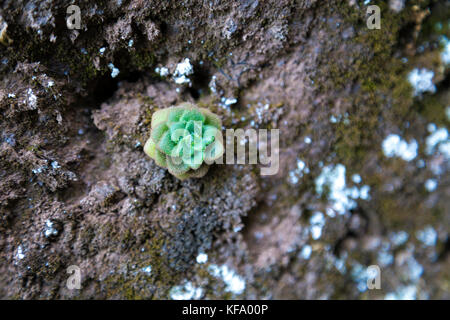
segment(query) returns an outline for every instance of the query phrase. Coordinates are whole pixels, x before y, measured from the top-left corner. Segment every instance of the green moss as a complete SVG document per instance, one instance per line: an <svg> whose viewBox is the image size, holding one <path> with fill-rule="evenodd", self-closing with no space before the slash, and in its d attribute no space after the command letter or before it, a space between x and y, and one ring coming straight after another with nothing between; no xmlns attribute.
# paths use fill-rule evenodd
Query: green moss
<svg viewBox="0 0 450 320"><path fill-rule="evenodd" d="M155 58L154 54L150 51L146 50L142 49L144 50L135 51L134 53L131 53L130 59L130 63L133 67L140 71L148 69L152 67L154 63L155 59Z"/></svg>
<svg viewBox="0 0 450 320"><path fill-rule="evenodd" d="M375 3L381 7L382 24L381 29L369 30L366 26L365 8L350 7L346 4L341 4L338 8L339 13L343 16L347 24L351 24L355 29L355 37L349 40L348 45L355 50L348 52L352 57L345 60L353 63L344 63L340 53L333 48L323 53L321 58L326 62L317 80L319 90L348 90L349 84L353 84L355 92L344 99L344 103L351 106L348 110L348 121L342 121L336 124L336 141L334 145L338 160L348 165L361 163L364 159L367 152L373 148L373 136L380 125L379 121L396 121L414 116L412 88L407 80L408 65L404 63L393 54L399 42L401 28L411 22L413 18L411 6L406 7L399 15L391 11L386 3L379 1Z"/></svg>
<svg viewBox="0 0 450 320"><path fill-rule="evenodd" d="M143 245L135 246L130 255L130 263L126 265L127 272L123 273L116 273L105 279L103 283L107 290L107 298L140 299L156 299L167 298L171 287L175 285L180 281L182 275L171 272L167 265L167 261L161 253L166 240L154 233L150 233L148 239ZM149 274L142 272L142 268L151 265L151 273ZM124 239L129 239L129 236L123 236Z"/></svg>

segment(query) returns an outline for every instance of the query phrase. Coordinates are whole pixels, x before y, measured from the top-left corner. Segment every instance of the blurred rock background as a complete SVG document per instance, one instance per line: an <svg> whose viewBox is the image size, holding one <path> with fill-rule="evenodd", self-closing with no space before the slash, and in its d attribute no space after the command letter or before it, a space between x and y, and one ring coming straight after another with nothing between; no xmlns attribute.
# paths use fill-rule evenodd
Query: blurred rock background
<svg viewBox="0 0 450 320"><path fill-rule="evenodd" d="M450 5L448 1L359 1L273 0L198 1L128 0L82 1L52 0L38 1L6 0L0 6L0 297L8 299L190 299L244 298L249 299L421 299L450 298L449 238L449 125ZM184 101L194 102L220 115L226 128L280 129L280 170L276 176L261 176L259 165L214 165L203 179L180 182L146 156L141 149L149 135L151 115L156 110ZM378 5L381 10L381 29L367 28L367 6ZM81 268L81 289L69 290L66 285L69 265ZM66 22L69 5L80 6L80 30L68 28ZM369 265L380 266L381 289L368 291Z"/></svg>

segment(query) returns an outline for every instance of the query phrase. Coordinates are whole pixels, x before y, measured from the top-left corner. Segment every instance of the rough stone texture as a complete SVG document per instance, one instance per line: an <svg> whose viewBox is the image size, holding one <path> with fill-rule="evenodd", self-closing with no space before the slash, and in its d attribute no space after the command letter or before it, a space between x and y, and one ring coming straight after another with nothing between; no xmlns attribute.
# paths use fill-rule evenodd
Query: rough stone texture
<svg viewBox="0 0 450 320"><path fill-rule="evenodd" d="M381 30L369 30L366 25L366 6L360 1L273 0L207 1L144 1L140 0L78 1L81 11L81 30L69 30L66 25L66 8L74 1L56 0L11 1L0 4L0 74L0 297L8 299L135 298L172 299L183 285L189 297L210 299L225 298L309 299L318 298L450 298L449 249L449 160L444 151L427 152L428 125L449 128L449 69L441 57L443 37L449 37L448 4L438 1L370 1L381 6ZM204 178L180 182L146 156L141 149L148 136L152 112L185 101L193 102L220 115L226 128L280 128L280 170L275 176L261 176L258 165L214 165ZM331 209L336 202L330 187L321 193L316 184L326 167L335 168L344 166L347 188L370 186L369 197L356 197L356 205L339 214ZM407 141L417 140L419 148L412 162L383 154L382 141L390 134L397 134ZM415 96L407 75L414 68L433 70L436 90ZM194 69L188 84L177 84L173 75L176 65L188 57ZM378 265L381 270L381 290L366 290L367 266ZM81 271L81 289L67 289L68 267L75 264ZM430 178L438 184L431 192L424 185ZM205 264L196 259L199 253L208 254ZM352 174L360 174L362 182L352 182ZM228 277L215 271L228 267ZM168 67L169 76L156 71ZM226 103L235 97L238 103Z"/></svg>

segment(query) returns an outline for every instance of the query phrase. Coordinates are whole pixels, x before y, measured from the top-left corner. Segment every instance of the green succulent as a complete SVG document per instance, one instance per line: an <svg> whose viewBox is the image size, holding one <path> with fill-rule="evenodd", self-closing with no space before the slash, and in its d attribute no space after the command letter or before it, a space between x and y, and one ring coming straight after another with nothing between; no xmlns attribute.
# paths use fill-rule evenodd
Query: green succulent
<svg viewBox="0 0 450 320"><path fill-rule="evenodd" d="M182 180L193 177L201 177L205 175L211 163L222 156L224 152L223 141L221 131L222 123L218 116L206 109L198 107L190 103L182 103L180 105L156 111L152 116L150 137L147 141L144 147L144 152L153 159L157 165L168 169L171 174Z"/></svg>

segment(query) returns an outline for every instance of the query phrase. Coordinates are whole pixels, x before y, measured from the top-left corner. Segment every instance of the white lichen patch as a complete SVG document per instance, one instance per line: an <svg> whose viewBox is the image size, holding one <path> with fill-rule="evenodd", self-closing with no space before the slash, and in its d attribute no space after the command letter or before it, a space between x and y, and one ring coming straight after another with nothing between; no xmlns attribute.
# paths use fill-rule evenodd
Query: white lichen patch
<svg viewBox="0 0 450 320"><path fill-rule="evenodd" d="M51 166L53 169L57 169L61 168L61 167L57 161L52 161L51 164Z"/></svg>
<svg viewBox="0 0 450 320"><path fill-rule="evenodd" d="M229 98L223 97L222 96L220 104L226 107L228 107L232 105L237 103L237 99L233 97Z"/></svg>
<svg viewBox="0 0 450 320"><path fill-rule="evenodd" d="M34 110L35 109L37 108L37 96L36 96L31 88L30 87L27 91L27 103L30 108Z"/></svg>
<svg viewBox="0 0 450 320"><path fill-rule="evenodd" d="M423 229L416 232L416 238L420 241L426 246L435 246L437 241L437 233L435 229L430 226L428 226Z"/></svg>
<svg viewBox="0 0 450 320"><path fill-rule="evenodd" d="M441 53L441 59L442 61L445 65L450 64L450 42L447 37L443 36L441 40L441 42L443 46L443 50Z"/></svg>
<svg viewBox="0 0 450 320"><path fill-rule="evenodd" d="M325 223L325 218L322 212L314 212L310 219L310 223L311 225L310 229L311 235L314 240L317 240L321 237L322 233L322 228L324 227Z"/></svg>
<svg viewBox="0 0 450 320"><path fill-rule="evenodd" d="M389 237L390 240L394 246L400 246L404 244L405 244L409 237L408 233L404 231L399 231L397 232L392 232Z"/></svg>
<svg viewBox="0 0 450 320"><path fill-rule="evenodd" d="M386 295L384 299L387 300L414 300L416 299L417 289L416 285L409 285L407 286L402 286L398 288L395 292L391 292L387 294Z"/></svg>
<svg viewBox="0 0 450 320"><path fill-rule="evenodd" d="M437 129L432 126L428 126L428 128L431 133L426 139L426 153L429 155L433 154L437 150L448 159L450 158L450 142L447 128L441 128Z"/></svg>
<svg viewBox="0 0 450 320"><path fill-rule="evenodd" d="M44 236L47 238L58 235L58 230L54 227L54 223L52 221L48 220L47 219L45 223Z"/></svg>
<svg viewBox="0 0 450 320"><path fill-rule="evenodd" d="M421 69L415 68L408 75L408 80L414 88L414 95L416 96L425 92L429 92L433 93L437 90L432 80L434 76L434 72L430 70L425 69Z"/></svg>
<svg viewBox="0 0 450 320"><path fill-rule="evenodd" d="M359 263L355 263L352 267L351 274L352 278L356 283L357 288L359 292L364 292L368 289L367 285L367 281L369 278L372 279L374 278L374 275L369 273L371 270L366 267L365 267Z"/></svg>
<svg viewBox="0 0 450 320"><path fill-rule="evenodd" d="M303 176L304 174L308 174L310 172L308 167L306 166L305 162L299 159L297 159L297 165L295 169L290 171L289 173L288 180L291 184L296 185Z"/></svg>
<svg viewBox="0 0 450 320"><path fill-rule="evenodd" d="M397 13L401 12L403 9L405 4L405 0L390 0L389 3L389 8L393 11Z"/></svg>
<svg viewBox="0 0 450 320"><path fill-rule="evenodd" d="M355 186L350 188L346 187L346 175L345 177L346 170L345 166L341 164L337 164L336 166L330 165L323 168L321 173L315 180L316 192L321 196L325 190L325 186L327 186L329 191L328 198L331 203L331 209L340 214L342 214L356 207L356 202L355 200L359 198L365 200L370 200L370 186L364 185L359 188ZM327 214L330 215L328 212L327 210Z"/></svg>
<svg viewBox="0 0 450 320"><path fill-rule="evenodd" d="M161 77L165 77L169 75L170 73L168 68L166 67L156 67L155 70L155 72L161 76Z"/></svg>
<svg viewBox="0 0 450 320"><path fill-rule="evenodd" d="M114 78L120 73L119 69L115 67L113 63L109 63L108 66L110 68L111 72L111 77Z"/></svg>
<svg viewBox="0 0 450 320"><path fill-rule="evenodd" d="M191 84L191 80L187 77L192 74L193 74L193 67L191 63L189 58L185 58L182 62L178 63L174 72L172 76L176 84Z"/></svg>
<svg viewBox="0 0 450 320"><path fill-rule="evenodd" d="M381 267L383 267L391 265L394 261L394 257L392 253L390 252L388 247L385 246L381 248L381 249L378 253L377 257L378 263L379 263Z"/></svg>
<svg viewBox="0 0 450 320"><path fill-rule="evenodd" d="M173 287L170 291L169 295L171 299L176 300L190 300L194 299L195 300L200 299L203 294L203 289L201 288L194 287L192 283L188 280L184 285L178 286Z"/></svg>
<svg viewBox="0 0 450 320"><path fill-rule="evenodd" d="M219 266L213 263L208 269L212 275L221 279L222 279L226 286L225 290L228 292L231 292L238 295L243 293L245 289L246 285L245 280L234 271L230 269L225 265Z"/></svg>
<svg viewBox="0 0 450 320"><path fill-rule="evenodd" d="M342 121L343 121L344 124L348 125L350 122L348 118L348 113L343 114L345 115L336 115L338 116L332 115L330 117L330 122L333 123L338 123Z"/></svg>
<svg viewBox="0 0 450 320"><path fill-rule="evenodd" d="M389 134L382 143L382 148L383 152L386 157L399 157L406 161L410 161L414 159L417 155L418 145L417 141L413 139L412 141L408 143L404 140L398 135L394 134Z"/></svg>
<svg viewBox="0 0 450 320"><path fill-rule="evenodd" d="M18 260L23 260L25 257L24 251L21 245L19 245L17 249L17 254L16 252L15 258Z"/></svg>
<svg viewBox="0 0 450 320"><path fill-rule="evenodd" d="M217 94L217 86L216 79L218 78L214 75L213 77L212 75L211 81L209 83L209 88L212 93Z"/></svg>

